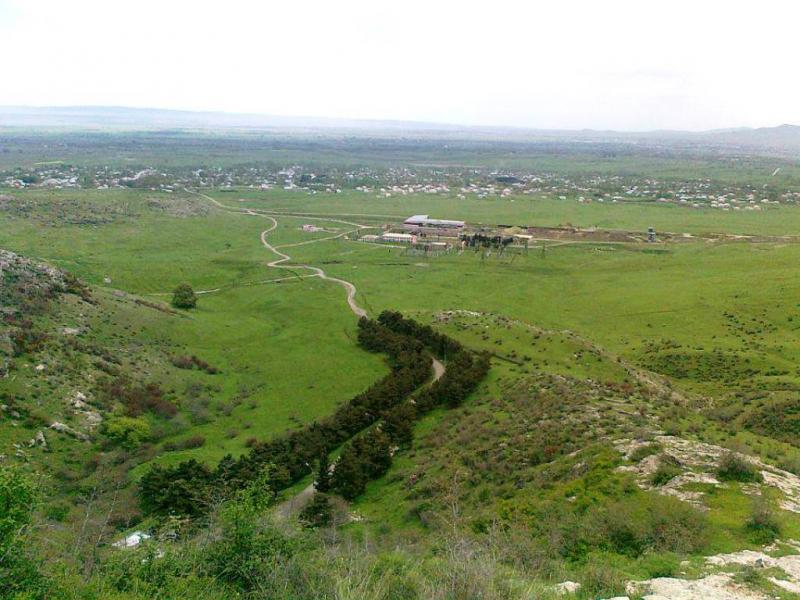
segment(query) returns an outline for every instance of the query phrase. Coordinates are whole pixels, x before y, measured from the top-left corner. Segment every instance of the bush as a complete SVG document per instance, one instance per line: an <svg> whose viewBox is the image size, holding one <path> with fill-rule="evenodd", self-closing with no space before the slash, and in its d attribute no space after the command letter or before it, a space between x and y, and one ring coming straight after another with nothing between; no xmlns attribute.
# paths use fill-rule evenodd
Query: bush
<svg viewBox="0 0 800 600"><path fill-rule="evenodd" d="M629 456L629 460L636 463L640 462L649 456L657 454L661 451L662 447L659 443L653 442L636 448Z"/></svg>
<svg viewBox="0 0 800 600"><path fill-rule="evenodd" d="M37 507L40 496L39 485L28 475L18 468L0 467L0 598L19 598L32 599L45 597L45 583L34 562L28 555L26 550L29 546L27 536L34 511Z"/></svg>
<svg viewBox="0 0 800 600"><path fill-rule="evenodd" d="M722 457L717 472L718 478L723 481L736 481L746 483L754 483L763 481L763 477L755 465L745 458L740 455L733 452L729 452Z"/></svg>
<svg viewBox="0 0 800 600"><path fill-rule="evenodd" d="M582 525L591 531L588 547L598 547L628 556L637 557L648 551L684 553L697 551L704 545L707 526L705 515L693 507L673 497L650 494L637 494L636 496L612 503L589 512Z"/></svg>
<svg viewBox="0 0 800 600"><path fill-rule="evenodd" d="M174 290L172 304L175 308L184 309L191 309L196 307L197 297L192 288L188 283L182 283Z"/></svg>
<svg viewBox="0 0 800 600"><path fill-rule="evenodd" d="M756 544L766 544L772 542L780 535L781 529L780 523L777 520L772 506L768 498L761 496L754 499L750 516L746 524L746 528Z"/></svg>
<svg viewBox="0 0 800 600"><path fill-rule="evenodd" d="M205 444L206 440L202 435L194 435L183 440L164 443L164 451L174 451L191 449L195 449L201 447Z"/></svg>
<svg viewBox="0 0 800 600"><path fill-rule="evenodd" d="M111 380L107 380L100 385L100 394L101 400L107 407L111 407L113 403L118 402L123 405L126 416L133 417L139 416L145 412L149 412L165 418L171 418L177 413L177 409L173 403L166 399L163 391L155 382L142 385L133 384L126 376L120 376Z"/></svg>
<svg viewBox="0 0 800 600"><path fill-rule="evenodd" d="M303 508L299 515L299 519L306 527L313 528L325 527L330 524L332 516L332 505L329 497L325 493L316 492L309 503Z"/></svg>
<svg viewBox="0 0 800 600"><path fill-rule="evenodd" d="M664 485L676 477L682 474L682 470L678 461L673 457L666 454L662 454L659 461L659 464L656 470L652 475L650 481L653 486L660 486Z"/></svg>
<svg viewBox="0 0 800 600"><path fill-rule="evenodd" d="M205 361L194 355L190 356L186 355L174 356L171 359L171 363L177 368L189 370L196 368L209 374L217 374L219 370Z"/></svg>
<svg viewBox="0 0 800 600"><path fill-rule="evenodd" d="M123 417L111 417L104 422L103 429L103 433L113 442L128 450L133 450L137 448L144 442L151 438L151 429L149 424L145 419L121 416Z"/></svg>

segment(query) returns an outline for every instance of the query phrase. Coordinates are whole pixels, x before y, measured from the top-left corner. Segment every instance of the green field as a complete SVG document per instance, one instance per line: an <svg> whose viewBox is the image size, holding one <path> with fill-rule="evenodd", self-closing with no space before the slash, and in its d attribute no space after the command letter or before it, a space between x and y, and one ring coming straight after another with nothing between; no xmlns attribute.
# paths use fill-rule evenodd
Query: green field
<svg viewBox="0 0 800 600"><path fill-rule="evenodd" d="M387 309L400 311L493 356L491 374L467 403L453 410L436 409L416 424L412 447L399 450L391 469L346 509L363 518L342 527L349 540L377 546L377 552L421 552L429 569L439 564L453 502L458 503L458 529L487 543L498 527L521 527L529 537L507 546L521 554L565 533L544 516L558 512L566 523L594 518L618 527L606 511L631 511L631 519L643 519L641 505L665 512L679 509L640 487L619 468L638 464L615 450L614 443L631 438L653 439L660 434L744 450L772 465L787 467L800 461L794 427L772 417L775 410L793 409L800 384L799 297L797 228L800 208L782 205L759 212L728 212L646 202L580 204L576 200L518 196L490 199L422 194L383 198L351 190L338 194L205 190L228 209L197 195L139 190L42 191L12 191L15 204L0 213L0 247L70 271L92 286L96 305L64 302L40 323L52 331L78 323L89 331L81 339L117 353L120 368L136 381L158 383L179 411L171 420L147 414L153 434L141 448L122 451L100 436L90 447L110 467L80 481L89 456L54 433L50 454L25 451L31 461L56 478L49 488L55 496L71 499L69 527L80 526L80 502L87 484L113 472L133 502L134 482L155 463L174 465L191 457L212 465L227 454L241 455L253 444L321 418L388 372L387 362L355 344L356 322L340 285L312 277L299 264L313 265L357 287L356 301L374 316ZM593 552L566 546L533 571L520 556L507 556L503 572L536 586L569 578L590 582L597 560L615 577L644 578L677 573L679 560L690 559L692 573L702 573L702 555L763 546L741 523L748 518L751 502L746 484L735 483L704 491L706 537L641 553L613 543ZM751 240L688 238L667 244L552 242L501 255L468 250L434 257L339 236L354 228L325 216L379 228L416 212L486 224L597 227L601 229L749 235ZM0 444L25 443L48 419L64 413L64 401L76 390L76 374L91 373L83 382L89 395L104 374L53 342L42 353L20 356L4 393L38 405L38 421L0 430ZM201 292L194 311L168 310L172 289L183 281ZM269 268L275 257L259 239L273 221L243 209L273 214L278 224L267 240L291 256L290 269ZM172 358L192 354L219 369L217 374L175 368ZM779 511L781 535L797 536L800 519L794 512ZM620 591L617 579L588 585L580 597ZM307 478L280 496L288 500L311 481ZM199 435L203 443L185 448L180 443ZM317 224L324 232L302 232L302 224ZM50 372L65 364L71 371Z"/></svg>

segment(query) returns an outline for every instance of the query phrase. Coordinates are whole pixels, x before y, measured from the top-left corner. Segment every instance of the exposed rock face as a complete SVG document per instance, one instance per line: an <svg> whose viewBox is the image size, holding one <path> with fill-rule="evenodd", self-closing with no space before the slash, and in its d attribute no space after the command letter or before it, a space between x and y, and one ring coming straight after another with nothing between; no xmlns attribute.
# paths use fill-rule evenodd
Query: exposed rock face
<svg viewBox="0 0 800 600"><path fill-rule="evenodd" d="M83 441L89 441L89 436L79 431L78 431L63 423L56 421L51 424L49 428L58 432L63 433L70 436Z"/></svg>
<svg viewBox="0 0 800 600"><path fill-rule="evenodd" d="M87 396L83 393L79 391L70 399L69 404L75 413L83 417L89 429L93 429L102 422L103 418L99 412L95 410L87 401Z"/></svg>
<svg viewBox="0 0 800 600"><path fill-rule="evenodd" d="M47 292L54 288L63 289L65 281L64 273L52 266L22 257L8 250L0 249L0 280L7 278L13 278L15 286L30 286L38 290Z"/></svg>
<svg viewBox="0 0 800 600"><path fill-rule="evenodd" d="M570 581L566 581L556 585L555 588L556 592L563 595L575 593L581 589L581 584L576 582Z"/></svg>
<svg viewBox="0 0 800 600"><path fill-rule="evenodd" d="M670 436L660 435L653 438L662 448L661 453L671 456L683 467L684 473L661 486L652 486L649 479L658 467L659 457L655 455L646 457L637 464L621 466L617 469L636 475L640 487L678 498L703 508L704 492L684 489L688 484L705 484L719 486L727 485L718 481L713 473L717 472L721 459L731 451L720 446ZM800 513L800 477L750 456L739 454L741 458L753 464L763 475L763 485L775 488L783 493L778 505L785 510ZM626 459L637 449L652 442L624 439L615 442L615 447ZM755 495L760 495L760 486L743 487L743 491Z"/></svg>
<svg viewBox="0 0 800 600"><path fill-rule="evenodd" d="M685 580L673 578L658 578L646 582L650 592L643 597L646 600L767 600L768 597L758 592L752 591L743 586L733 583L731 575L724 573L710 575L704 578L696 580Z"/></svg>
<svg viewBox="0 0 800 600"><path fill-rule="evenodd" d="M41 430L28 442L28 446L32 448L35 447L40 447L46 450L48 449L47 442L43 432Z"/></svg>

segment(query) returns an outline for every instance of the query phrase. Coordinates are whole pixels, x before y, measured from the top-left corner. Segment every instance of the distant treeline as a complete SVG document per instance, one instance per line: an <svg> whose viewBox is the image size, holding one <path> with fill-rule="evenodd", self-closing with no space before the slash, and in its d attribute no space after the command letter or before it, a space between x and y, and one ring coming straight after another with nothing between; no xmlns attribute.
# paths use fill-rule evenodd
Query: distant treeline
<svg viewBox="0 0 800 600"><path fill-rule="evenodd" d="M286 488L311 473L315 465L333 449L381 420L382 428L372 428L345 448L334 474L333 488L345 497L355 497L363 488L365 481L384 472L390 464L389 445L410 442L411 427L416 416L438 405L456 406L474 389L489 369L488 357L475 355L450 338L393 312L383 312L376 321L363 318L359 321L358 343L367 350L387 353L391 363L391 373L337 409L334 414L267 442L256 443L248 453L236 459L228 454L213 470L193 459L172 467L153 466L140 482L139 491L142 509L149 514L181 514L195 516L202 514L214 503L266 474L269 488L273 493ZM409 396L431 376L431 352L447 360L447 371L440 379L418 393L413 402L409 402ZM348 470L355 474L347 479Z"/></svg>

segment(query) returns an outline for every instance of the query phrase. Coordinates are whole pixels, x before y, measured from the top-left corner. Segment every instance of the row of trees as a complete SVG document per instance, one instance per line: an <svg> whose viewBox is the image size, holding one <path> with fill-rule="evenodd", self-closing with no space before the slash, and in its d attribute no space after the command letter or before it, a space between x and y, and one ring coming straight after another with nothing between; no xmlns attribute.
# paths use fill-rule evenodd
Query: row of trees
<svg viewBox="0 0 800 600"><path fill-rule="evenodd" d="M250 452L236 459L228 454L213 470L193 460L171 467L154 466L141 480L139 491L141 507L148 514L181 514L196 516L206 512L209 506L260 477L266 469L268 488L274 492L284 489L310 473L319 456L340 445L361 431L378 421L385 412L401 403L430 376L431 357L422 342L370 320L360 319L358 341L367 350L386 352L390 358L391 373L337 409L333 415L315 422L301 429L253 446Z"/></svg>
<svg viewBox="0 0 800 600"><path fill-rule="evenodd" d="M257 444L246 454L237 459L227 455L214 470L192 459L173 467L153 466L140 482L140 498L142 509L148 514L181 514L195 516L202 514L216 502L262 478L271 494L286 488L312 472L313 466L318 465L316 485L319 492L332 491L350 500L363 493L367 482L384 474L392 463L392 448L410 445L413 435L413 424L421 415L438 406L456 407L479 385L489 369L489 355L473 353L451 338L403 316L399 313L386 311L376 321L363 318L359 321L358 342L367 350L387 353L392 369L388 375L337 409L333 415L267 442ZM447 360L447 370L439 380L411 396L430 376L430 352ZM334 469L329 468L328 457L330 450L348 441Z"/></svg>
<svg viewBox="0 0 800 600"><path fill-rule="evenodd" d="M374 327L381 330L388 330L417 340L426 345L437 357L448 358L447 368L443 376L431 385L415 394L413 399L397 404L382 413L380 423L358 436L345 446L332 473L327 466L327 458L321 459L315 487L321 492L333 491L350 501L363 493L367 482L384 474L392 464L392 448L410 445L413 438L413 425L416 420L431 409L441 406L456 407L476 388L489 370L489 356L485 354L476 354L466 349L457 341L413 320L404 318L400 313L385 311L379 317Z"/></svg>

